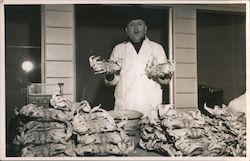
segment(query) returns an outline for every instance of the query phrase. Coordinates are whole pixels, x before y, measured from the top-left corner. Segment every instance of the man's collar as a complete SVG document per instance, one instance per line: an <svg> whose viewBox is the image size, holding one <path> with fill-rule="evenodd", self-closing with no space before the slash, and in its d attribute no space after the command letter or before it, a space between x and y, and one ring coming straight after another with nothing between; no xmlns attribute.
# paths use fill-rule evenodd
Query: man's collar
<svg viewBox="0 0 250 161"><path fill-rule="evenodd" d="M145 36L138 42L134 42L129 38L127 38L126 42L136 43L140 43L144 41L146 38L146 36Z"/></svg>

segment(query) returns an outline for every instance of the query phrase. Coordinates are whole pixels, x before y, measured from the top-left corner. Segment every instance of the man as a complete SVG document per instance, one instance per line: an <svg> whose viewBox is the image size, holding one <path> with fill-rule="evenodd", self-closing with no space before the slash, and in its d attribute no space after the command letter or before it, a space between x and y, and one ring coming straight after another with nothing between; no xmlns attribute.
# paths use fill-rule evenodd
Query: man
<svg viewBox="0 0 250 161"><path fill-rule="evenodd" d="M115 46L110 57L110 61L103 61L99 60L99 57L93 58L92 56L90 59L90 66L98 73L105 73L105 83L108 85L116 85L115 92L115 109L121 109L136 110L141 112L148 116L150 115L150 111L162 103L162 93L161 84L168 84L172 76L173 71L171 64L167 59L166 55L162 46L159 44L149 40L146 36L147 31L147 27L145 21L140 17L133 17L127 24L125 28L128 37L128 41L119 44Z"/></svg>

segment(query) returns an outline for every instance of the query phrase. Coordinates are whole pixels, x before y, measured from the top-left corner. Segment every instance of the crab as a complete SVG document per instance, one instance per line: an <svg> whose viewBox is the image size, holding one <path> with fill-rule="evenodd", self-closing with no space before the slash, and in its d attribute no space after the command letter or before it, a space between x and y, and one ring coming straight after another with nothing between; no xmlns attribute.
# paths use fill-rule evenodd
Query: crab
<svg viewBox="0 0 250 161"><path fill-rule="evenodd" d="M121 60L115 61L117 62L108 59L108 60L103 59L102 60L100 56L95 56L93 55L89 57L90 67L92 67L95 72L95 74L109 73L112 74L116 73L116 72L121 70Z"/></svg>

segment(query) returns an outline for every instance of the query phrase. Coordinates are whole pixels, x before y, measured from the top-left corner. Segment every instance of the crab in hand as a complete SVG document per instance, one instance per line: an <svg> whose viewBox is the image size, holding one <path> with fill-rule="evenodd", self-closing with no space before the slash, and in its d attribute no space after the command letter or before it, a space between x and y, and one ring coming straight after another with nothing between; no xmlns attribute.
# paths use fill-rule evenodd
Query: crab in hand
<svg viewBox="0 0 250 161"><path fill-rule="evenodd" d="M99 56L95 56L93 55L89 57L90 66L95 72L95 74L100 74L105 73L112 74L116 73L116 72L121 70L121 63L119 61L115 62L114 61L101 59L101 57Z"/></svg>
<svg viewBox="0 0 250 161"><path fill-rule="evenodd" d="M155 65L151 62L148 62L146 65L145 71L147 76L151 78L160 77L168 76L170 78L172 77L173 73L175 70L175 65L173 61L168 60L166 63L159 64Z"/></svg>

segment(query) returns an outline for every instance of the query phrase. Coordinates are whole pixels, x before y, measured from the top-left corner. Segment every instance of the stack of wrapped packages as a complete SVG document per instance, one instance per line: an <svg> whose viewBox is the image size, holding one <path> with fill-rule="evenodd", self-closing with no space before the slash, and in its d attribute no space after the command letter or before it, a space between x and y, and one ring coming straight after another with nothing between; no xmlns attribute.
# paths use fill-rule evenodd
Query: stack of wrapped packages
<svg viewBox="0 0 250 161"><path fill-rule="evenodd" d="M182 112L174 110L172 105L159 105L152 113L153 117L142 120L142 125L141 138L139 144L143 149L150 151L155 151L167 156L230 156L241 157L246 156L246 117L245 113L234 111L224 105L222 107L216 106L212 109L205 106L205 109L213 116L210 117L203 115L198 111Z"/></svg>
<svg viewBox="0 0 250 161"><path fill-rule="evenodd" d="M106 111L98 106L91 108L88 102L85 100L79 103L73 103L59 94L53 94L52 98L50 101L50 107L46 108L42 106L31 104L27 105L15 110L15 114L19 119L19 125L17 129L17 134L14 139L13 143L19 147L19 156L26 157L68 157L95 155L126 155L135 149L134 142L118 124L116 124L114 118Z"/></svg>
<svg viewBox="0 0 250 161"><path fill-rule="evenodd" d="M74 144L71 138L73 131L72 126L70 122L73 118L75 109L74 105L68 100L64 98L60 95L54 94L50 100L51 108L45 108L42 106L31 104L26 105L18 109L15 109L15 113L18 118L20 118L19 125L17 129L17 134L14 139L13 143L19 147L20 151L20 156L25 157L47 157L72 156L76 156L74 149Z"/></svg>
<svg viewBox="0 0 250 161"><path fill-rule="evenodd" d="M91 108L87 101L82 101L77 109L77 113L73 119L72 123L74 131L77 135L75 152L76 152L78 156L83 156L104 155L126 155L130 152L134 150L134 143L124 130L118 127L113 117L106 111L98 106Z"/></svg>

